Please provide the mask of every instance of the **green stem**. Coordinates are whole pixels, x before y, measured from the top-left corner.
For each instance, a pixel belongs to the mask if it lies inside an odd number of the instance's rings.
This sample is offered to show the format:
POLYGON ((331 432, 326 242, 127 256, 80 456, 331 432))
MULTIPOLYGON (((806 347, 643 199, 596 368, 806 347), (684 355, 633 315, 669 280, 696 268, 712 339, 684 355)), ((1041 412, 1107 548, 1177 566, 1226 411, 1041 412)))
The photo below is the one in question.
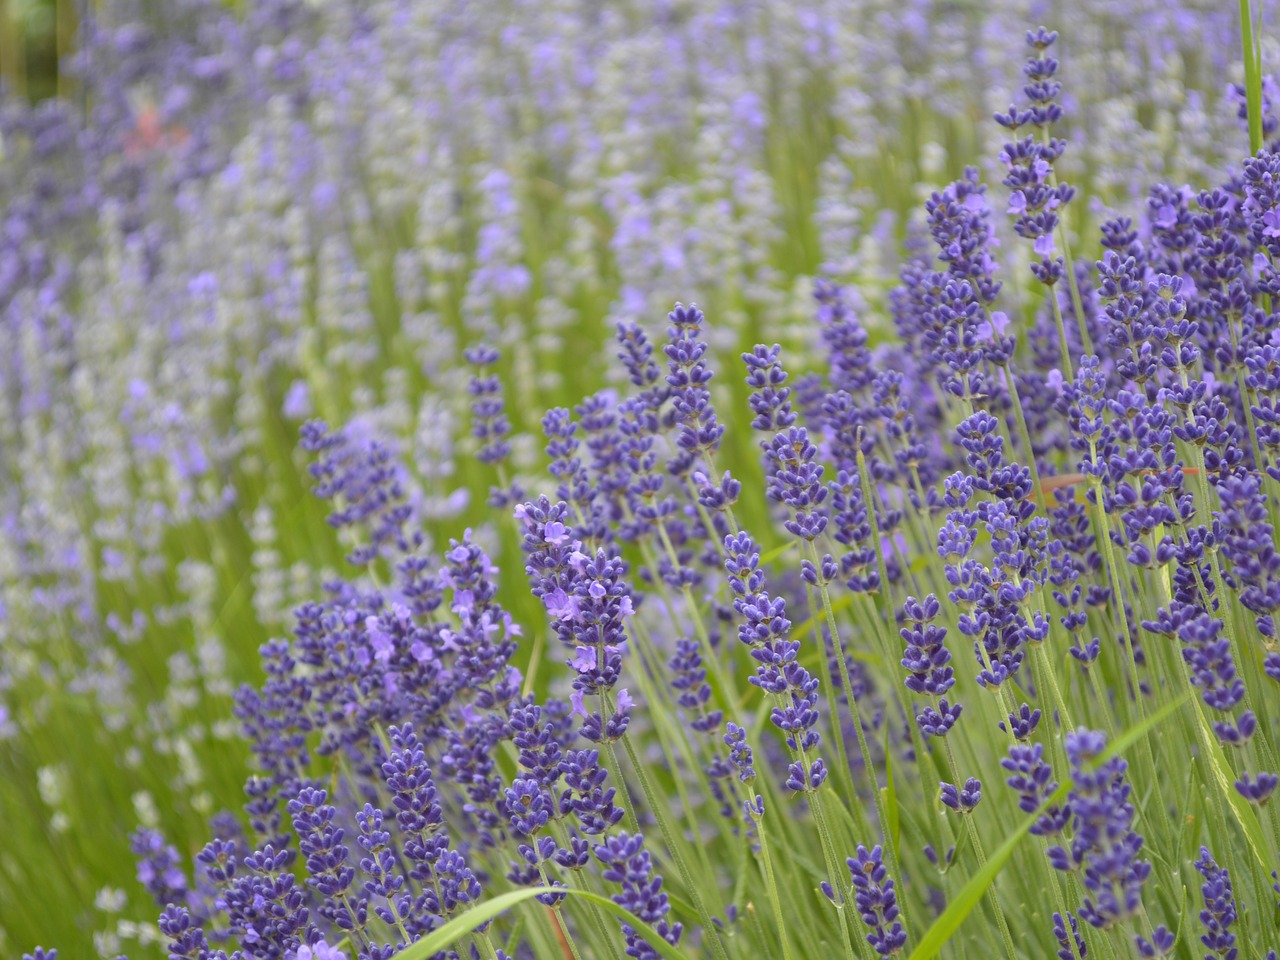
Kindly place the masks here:
POLYGON ((1065 325, 1057 292, 1054 286, 1050 286, 1048 290, 1059 339, 1060 351, 1064 377, 1068 380, 1074 381, 1074 372, 1070 357, 1070 352, 1065 331, 1065 325))
POLYGON ((879 594, 884 600, 884 614, 887 622, 892 622, 892 604, 889 579, 881 545, 881 540, 873 493, 869 475, 861 448, 862 428, 859 426, 855 443, 856 464, 873 545, 875 552, 880 583, 879 594))
POLYGON ((623 736, 622 742, 647 803, 657 822, 669 854, 691 899, 714 955, 721 960, 729 960, 725 948, 704 902, 700 888, 695 882, 678 844, 667 815, 666 800, 654 792, 645 771, 645 766, 637 755, 629 737, 623 736))
POLYGON ((630 789, 624 777, 612 742, 605 741, 604 746, 607 757, 617 781, 617 792, 622 800, 626 815, 631 827, 634 832, 641 832, 640 825, 630 793, 630 789))
MULTIPOLYGON (((823 799, 820 790, 806 789, 806 795, 809 800, 819 834, 827 871, 837 895, 839 924, 847 954, 850 958, 855 956, 842 908, 851 896, 851 885, 847 868, 843 869, 828 827, 823 799)), ((804 766, 807 777, 807 760, 804 751, 800 751, 800 761, 804 766)))
MULTIPOLYGON (((850 763, 841 730, 838 695, 834 683, 821 683, 824 690, 831 717, 832 732, 837 754, 837 763, 842 789, 846 790, 851 797, 855 795, 850 763)), ((815 611, 818 604, 814 602, 816 590, 809 590, 810 609, 815 611)), ((843 656, 834 636, 832 637, 833 651, 838 659, 843 656)), ((821 633, 815 629, 814 635, 821 642, 821 633)), ((852 696, 851 692, 846 683, 845 690, 847 696, 852 696)), ((825 647, 823 653, 825 657, 825 647)))
MULTIPOLYGON (((1058 228, 1058 236, 1062 243, 1064 256, 1064 271, 1067 277, 1068 287, 1081 341, 1083 351, 1091 356, 1094 352, 1092 343, 1088 330, 1078 283, 1074 269, 1069 240, 1066 231, 1065 223, 1060 217, 1058 228)), ((1051 181, 1057 178, 1051 174, 1051 181)))
MULTIPOLYGON (((987 896, 995 915, 1007 956, 1012 960, 1018 960, 1006 918, 993 885, 987 888, 987 896)), ((961 814, 981 870, 986 864, 985 852, 975 825, 970 814, 961 814)), ((959 773, 954 758, 949 738, 945 736, 942 739, 947 762, 954 782, 959 783, 959 773)))
MULTIPOLYGON (((557 902, 550 908, 564 942, 568 947, 575 960, 582 960, 581 954, 571 934, 561 909, 562 904, 557 902)), ((544 863, 540 860, 538 866, 539 875, 543 886, 551 888, 552 884, 546 872, 544 863)))
POLYGON ((0 0, 0 76, 7 81, 15 95, 20 98, 26 95, 25 39, 16 15, 9 7, 9 0, 0 0))
MULTIPOLYGON (((994 887, 988 887, 987 894, 991 905, 994 911, 1006 953, 1010 960, 1017 960, 1017 956, 1004 912, 1000 904, 994 887)), ((962 814, 981 871, 986 865, 986 859, 984 850, 975 825, 970 815, 962 814)))
POLYGON ((1005 371, 1020 441, 1025 451, 1025 458, 1032 476, 1036 504, 1042 512, 1047 511, 1047 504, 1042 485, 1030 436, 1016 383, 1016 375, 1010 366, 1005 371))
POLYGON ((1261 78, 1259 69, 1258 50, 1254 39, 1250 0, 1239 0, 1239 4, 1247 113, 1251 154, 1256 155, 1263 145, 1263 129, 1261 111, 1261 78))
MULTIPOLYGON (((695 836, 696 808, 689 797, 684 778, 678 774, 677 753, 689 770, 694 773, 700 769, 700 762, 688 737, 686 724, 668 721, 678 717, 675 706, 668 697, 663 684, 654 684, 653 679, 661 674, 656 671, 657 664, 653 662, 648 669, 643 668, 637 672, 646 702, 653 705, 663 715, 654 717, 653 727, 671 767, 672 777, 687 817, 689 829, 695 836)), ((721 838, 728 841, 732 835, 724 824, 724 818, 717 818, 721 838)), ((644 632, 634 618, 630 626, 633 637, 644 632)), ((708 861, 703 866, 709 876, 712 872, 708 861)), ((704 844, 698 844, 700 852, 705 861, 704 844)), ((635 650, 640 651, 645 647, 637 642, 635 650)), ((653 640, 645 639, 645 645, 651 646, 653 640)))
POLYGON ((1032 645, 1032 655, 1040 664, 1041 672, 1046 678, 1052 693, 1055 706, 1059 713, 1061 725, 1064 730, 1074 730, 1074 726, 1069 709, 1064 698, 1057 680, 1052 661, 1049 656, 1045 643, 1037 643, 1032 645))
MULTIPOLYGON (((697 614, 697 609, 691 588, 687 585, 681 590, 696 634, 714 678, 713 695, 719 688, 721 704, 736 712, 739 702, 736 686, 720 660, 720 653, 711 644, 710 637, 702 620, 697 614)), ((679 558, 664 524, 660 520, 656 526, 669 561, 675 569, 679 567, 679 558)), ((654 573, 658 582, 662 582, 660 573, 655 568, 654 573)))
POLYGON ((1083 667, 1100 707, 1104 723, 1108 736, 1108 742, 1113 742, 1116 736, 1112 716, 1105 697, 1105 692, 1102 688, 1096 669, 1090 664, 1083 667))
MULTIPOLYGON (((889 820, 875 774, 875 770, 867 743, 847 664, 844 645, 836 625, 829 592, 825 583, 819 578, 818 589, 829 630, 836 648, 839 665, 863 763, 869 779, 885 850, 888 854, 893 875, 902 883, 903 876, 898 859, 898 854, 889 826, 889 820)), ((905 904, 905 888, 898 902, 903 928, 909 930, 905 904)), ((816 546, 810 541, 811 560, 818 566, 816 546)))
MULTIPOLYGON (((1145 726, 1145 710, 1138 672, 1133 638, 1124 609, 1124 602, 1109 526, 1103 504, 1101 481, 1095 477, 1091 477, 1091 483, 1095 496, 1095 503, 1104 563, 1108 570, 1115 602, 1123 630, 1128 656, 1128 665, 1133 697, 1138 709, 1140 722, 1145 726)), ((1150 733, 1141 737, 1148 765, 1148 773, 1154 777, 1158 776, 1150 744, 1150 733)), ((1091 442, 1091 461, 1096 462, 1096 450, 1091 442)))
POLYGON ((762 817, 755 820, 760 844, 761 861, 763 866, 770 897, 779 931, 783 960, 793 960, 793 955, 786 927, 785 918, 778 891, 768 843, 762 817))
POLYGON ((473 935, 475 940, 480 946, 483 956, 488 960, 497 960, 497 955, 496 950, 492 942, 488 936, 487 932, 478 932, 473 935))

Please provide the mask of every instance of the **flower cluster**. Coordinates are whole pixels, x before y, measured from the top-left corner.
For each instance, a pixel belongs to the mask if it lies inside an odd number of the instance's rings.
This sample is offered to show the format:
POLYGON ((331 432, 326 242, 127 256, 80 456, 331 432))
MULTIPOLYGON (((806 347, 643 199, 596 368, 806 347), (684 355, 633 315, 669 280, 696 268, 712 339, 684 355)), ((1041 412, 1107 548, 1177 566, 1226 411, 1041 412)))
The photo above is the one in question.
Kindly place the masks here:
POLYGON ((1192 950, 1192 923, 1166 927, 1180 875, 1201 877, 1200 945, 1223 959, 1270 943, 1280 776, 1277 502, 1280 491, 1280 171, 1276 87, 1251 55, 1242 92, 1224 95, 1235 17, 1197 5, 1068 5, 1057 32, 1032 29, 1026 63, 1009 54, 1007 11, 978 5, 763 0, 750 4, 425 4, 110 0, 81 24, 76 103, 0 101, 0 451, 0 805, 6 822, 0 950, 59 934, 63 954, 225 960, 386 960, 431 949, 434 960, 899 956, 947 931, 956 955, 1175 956, 1192 950), (942 144, 982 153, 949 185, 942 144), (986 864, 993 874, 978 910, 961 893, 986 864), (1012 89, 1017 103, 986 126, 971 122, 1012 89), (87 826, 133 820, 132 838, 87 826))

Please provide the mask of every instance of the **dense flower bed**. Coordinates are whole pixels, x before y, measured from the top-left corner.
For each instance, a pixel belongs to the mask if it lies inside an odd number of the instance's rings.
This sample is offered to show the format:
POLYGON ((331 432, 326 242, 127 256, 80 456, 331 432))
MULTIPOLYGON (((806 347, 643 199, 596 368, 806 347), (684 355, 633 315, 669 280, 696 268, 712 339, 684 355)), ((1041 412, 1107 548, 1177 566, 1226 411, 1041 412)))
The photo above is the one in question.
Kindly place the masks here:
POLYGON ((933 957, 1263 957, 1280 944, 1280 666, 1276 530, 1280 166, 1266 48, 1240 44, 1238 11, 1100 3, 1049 10, 1063 37, 996 5, 883 4, 251 3, 243 13, 199 0, 159 8, 110 3, 81 37, 81 101, 3 106, 0 404, 4 534, 0 547, 0 950, 77 955, 276 958, 933 957))

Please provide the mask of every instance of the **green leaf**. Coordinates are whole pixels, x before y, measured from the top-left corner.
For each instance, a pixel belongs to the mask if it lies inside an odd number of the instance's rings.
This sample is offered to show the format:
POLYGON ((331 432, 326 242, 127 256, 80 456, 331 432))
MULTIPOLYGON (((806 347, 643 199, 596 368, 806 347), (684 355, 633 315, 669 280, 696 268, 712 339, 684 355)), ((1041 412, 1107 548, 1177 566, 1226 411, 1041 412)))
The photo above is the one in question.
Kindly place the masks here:
MULTIPOLYGON (((990 857, 987 862, 965 885, 928 930, 907 960, 932 960, 951 939, 972 910, 977 906, 1040 815, 1039 812, 1025 819, 1018 827, 990 857)), ((1182 706, 1186 699, 1185 695, 1165 706, 1116 738, 1096 761, 1100 763, 1119 753, 1137 741, 1182 706)), ((1062 783, 1046 802, 1046 806, 1058 803, 1066 797, 1074 784, 1069 780, 1062 783)))
POLYGON ((797 541, 793 540, 770 550, 762 554, 760 562, 763 567, 797 546, 797 541))
POLYGON ((1185 885, 1181 885, 1181 909, 1177 912, 1178 920, 1178 924, 1175 933, 1175 942, 1182 942, 1183 928, 1189 911, 1187 909, 1187 898, 1188 890, 1185 885))
MULTIPOLYGON (((1012 855, 1017 846, 1027 834, 1038 818, 1038 813, 1027 818, 990 857, 987 862, 965 885, 929 929, 907 960, 932 960, 951 939, 972 910, 976 907, 1012 855)), ((1049 803, 1056 803, 1065 797, 1070 789, 1070 783, 1064 783, 1049 799, 1049 803)))
MULTIPOLYGON (((532 887, 502 894, 475 906, 418 941, 409 945, 394 956, 392 960, 424 960, 436 953, 454 946, 480 926, 492 920, 507 910, 549 890, 545 887, 532 887)), ((635 929, 665 960, 689 960, 688 956, 668 943, 638 916, 604 897, 589 891, 568 888, 556 890, 572 897, 582 898, 612 914, 635 929)))
POLYGON ((1193 700, 1198 722, 1201 726, 1201 740, 1209 767, 1218 786, 1228 803, 1265 875, 1272 869, 1268 852, 1269 846, 1253 807, 1234 788, 1234 780, 1229 763, 1216 736, 1211 734, 1208 722, 1200 706, 1199 700, 1193 700))
POLYGON ((1138 724, 1119 734, 1103 753, 1100 760, 1105 760, 1122 752, 1139 741, 1159 724, 1179 710, 1190 697, 1190 693, 1183 693, 1138 724))

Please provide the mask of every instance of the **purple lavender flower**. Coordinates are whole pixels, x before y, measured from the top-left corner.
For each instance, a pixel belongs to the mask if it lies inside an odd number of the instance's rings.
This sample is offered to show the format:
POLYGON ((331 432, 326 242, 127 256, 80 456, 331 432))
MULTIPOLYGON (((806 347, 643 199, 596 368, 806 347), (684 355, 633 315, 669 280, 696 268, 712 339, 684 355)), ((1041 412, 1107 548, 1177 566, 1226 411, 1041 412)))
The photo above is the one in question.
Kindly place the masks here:
POLYGON ((551 461, 547 470, 558 482, 556 496, 570 504, 576 512, 580 524, 590 519, 594 515, 592 486, 579 453, 580 442, 577 438, 578 425, 573 423, 568 409, 558 407, 548 411, 541 422, 548 441, 546 452, 551 461))
POLYGON ((700 338, 704 316, 696 305, 685 306, 678 302, 668 316, 670 341, 664 348, 668 361, 669 374, 665 379, 670 388, 678 429, 677 444, 682 452, 671 464, 671 473, 678 475, 686 473, 698 459, 713 459, 725 429, 718 423, 708 388, 712 375, 705 358, 709 346, 700 338))
POLYGON ((1176 939, 1173 933, 1162 925, 1155 928, 1150 941, 1141 936, 1135 936, 1134 941, 1139 956, 1143 958, 1163 958, 1171 955, 1176 939))
POLYGON ((349 862, 349 848, 344 844, 345 830, 336 823, 337 808, 327 802, 327 791, 313 787, 303 787, 287 806, 299 839, 299 851, 305 859, 309 875, 307 882, 324 899, 319 913, 344 931, 362 930, 367 922, 368 899, 353 892, 355 869, 349 862))
POLYGON ((583 833, 592 836, 602 835, 619 822, 624 816, 623 810, 615 805, 616 789, 606 786, 609 772, 600 766, 599 753, 595 750, 566 751, 557 770, 563 777, 568 790, 560 795, 559 805, 561 812, 573 812, 583 833))
POLYGON ((969 281, 983 305, 988 307, 995 302, 1002 285, 994 276, 998 266, 990 252, 995 240, 994 231, 989 222, 989 211, 984 195, 987 188, 980 182, 978 169, 969 166, 962 180, 952 182, 942 193, 934 193, 925 205, 930 235, 938 246, 939 256, 952 276, 969 281))
POLYGON ((1074 382, 1064 387, 1063 399, 1071 432, 1070 447, 1082 455, 1079 468, 1088 476, 1105 477, 1105 455, 1111 435, 1104 418, 1107 407, 1105 395, 1106 381, 1099 358, 1095 355, 1085 355, 1080 358, 1074 382), (1097 462, 1093 451, 1098 451, 1097 462))
POLYGON ((771 347, 756 345, 752 352, 741 354, 748 371, 745 381, 753 390, 748 401, 755 416, 751 424, 754 429, 773 435, 792 426, 796 419, 790 403, 791 389, 785 385, 788 377, 779 360, 781 347, 776 344, 771 347))
POLYGON ((1068 935, 1067 924, 1063 919, 1062 914, 1055 912, 1053 916, 1053 931, 1060 948, 1057 952, 1058 960, 1076 960, 1077 956, 1081 960, 1089 955, 1086 942, 1080 934, 1078 920, 1069 911, 1066 916, 1071 928, 1068 935), (1075 940, 1075 951, 1073 953, 1071 939, 1075 940))
MULTIPOLYGON (((603 876, 605 880, 621 885, 621 892, 612 896, 612 900, 650 924, 663 939, 673 945, 679 942, 683 929, 681 923, 672 924, 666 919, 670 909, 669 899, 662 889, 662 878, 654 874, 648 851, 644 849, 642 836, 618 833, 595 847, 593 853, 604 867, 603 876)), ((626 954, 634 960, 658 960, 659 954, 630 926, 624 923, 622 928, 627 944, 626 954)))
POLYGON ((854 592, 873 592, 879 588, 879 572, 876 567, 876 552, 871 540, 870 516, 863 495, 860 473, 857 464, 859 449, 865 456, 871 449, 875 441, 870 437, 859 438, 859 429, 862 419, 850 394, 842 390, 827 395, 822 404, 830 454, 837 467, 836 478, 827 482, 831 503, 830 523, 833 539, 848 550, 839 560, 847 587, 854 592))
POLYGON ((671 686, 677 692, 676 703, 691 714, 690 726, 697 731, 705 733, 718 729, 723 721, 724 715, 722 710, 709 708, 712 694, 710 685, 706 682, 707 670, 703 663, 700 644, 694 639, 685 638, 676 641, 676 653, 669 659, 668 664, 672 671, 671 686))
POLYGON ((1082 729, 1066 736, 1066 748, 1074 784, 1069 796, 1070 810, 1075 830, 1069 853, 1058 846, 1049 851, 1050 860, 1058 869, 1082 869, 1086 895, 1078 910, 1080 918, 1096 928, 1105 928, 1132 915, 1141 907, 1141 887, 1151 872, 1150 863, 1138 859, 1144 839, 1131 828, 1135 809, 1129 801, 1131 788, 1124 778, 1128 763, 1115 756, 1093 768, 1092 763, 1105 748, 1106 739, 1103 733, 1082 729))
POLYGON ((1250 407, 1256 423, 1256 438, 1266 461, 1264 467, 1273 478, 1280 470, 1277 460, 1280 455, 1280 348, 1270 344, 1251 349, 1243 359, 1248 372, 1244 382, 1256 397, 1258 401, 1250 407))
MULTIPOLYGON (((471 433, 480 443, 476 456, 483 463, 499 466, 499 473, 512 450, 508 438, 511 429, 505 410, 501 380, 498 374, 484 372, 497 363, 501 357, 500 351, 486 344, 479 344, 465 351, 464 358, 478 369, 466 388, 472 398, 471 407, 472 418, 471 433)), ((502 506, 518 498, 521 492, 517 489, 505 490, 494 488, 489 499, 494 506, 502 506)))
POLYGON ((786 529, 797 537, 811 541, 821 534, 827 525, 828 517, 821 507, 826 499, 828 491, 822 484, 823 467, 815 461, 817 449, 809 440, 805 428, 790 427, 787 431, 778 433, 765 449, 771 468, 767 489, 770 498, 791 508, 791 517, 785 523, 786 529))
MULTIPOLYGON (((193 919, 187 908, 169 904, 162 912, 157 924, 161 932, 170 942, 168 948, 170 958, 181 960, 200 960, 217 956, 206 938, 204 930, 193 919)), ((46 954, 38 948, 35 956, 56 958, 56 950, 46 954)))
POLYGON ((961 788, 945 781, 940 783, 940 799, 943 804, 954 811, 964 814, 971 813, 981 800, 981 783, 978 779, 970 777, 961 788))
POLYGON ((482 893, 482 887, 479 880, 461 853, 455 850, 447 850, 440 857, 435 866, 435 878, 438 889, 438 912, 443 916, 448 916, 456 912, 459 908, 478 902, 482 893))
POLYGON ((1160 635, 1177 638, 1181 643, 1183 659, 1187 665, 1192 685, 1201 691, 1201 697, 1205 705, 1224 717, 1214 721, 1214 731, 1224 743, 1239 746, 1248 740, 1256 726, 1256 718, 1247 711, 1235 722, 1230 714, 1246 695, 1243 681, 1237 674, 1229 640, 1221 634, 1225 626, 1222 620, 1211 616, 1197 605, 1175 601, 1170 607, 1159 610, 1156 621, 1143 621, 1144 628, 1160 635))
MULTIPOLYGON (((750 787, 755 781, 754 753, 747 740, 747 731, 730 720, 722 740, 729 749, 728 761, 717 757, 706 771, 713 785, 713 792, 722 806, 722 814, 727 817, 735 816, 734 806, 716 781, 735 776, 740 783, 750 787)), ((748 790, 746 799, 741 802, 741 811, 747 825, 747 832, 754 849, 758 849, 758 824, 765 814, 765 803, 763 797, 748 790)))
POLYGON ((924 736, 945 736, 954 727, 962 712, 961 704, 949 704, 945 695, 955 684, 953 667, 949 666, 951 656, 944 644, 946 628, 932 624, 941 609, 935 595, 929 594, 922 602, 909 596, 901 612, 907 625, 898 631, 906 646, 901 664, 910 674, 903 682, 911 692, 931 697, 934 703, 923 708, 916 716, 916 723, 924 736))
POLYGON ((362 884, 376 915, 386 924, 395 925, 413 917, 415 904, 406 889, 406 878, 400 871, 397 852, 393 849, 390 832, 384 828, 384 813, 367 802, 356 815, 358 830, 357 843, 365 855, 359 861, 360 870, 367 878, 362 884))
POLYGON ((1102 314, 1105 319, 1103 326, 1107 343, 1116 359, 1117 372, 1123 377, 1140 385, 1153 377, 1157 369, 1159 354, 1153 345, 1154 329, 1147 313, 1147 288, 1143 280, 1144 261, 1132 255, 1123 256, 1110 249, 1097 264, 1099 279, 1099 297, 1103 306, 1102 314))
POLYGON ((1199 238, 1189 204, 1192 194, 1189 187, 1178 188, 1165 184, 1156 184, 1150 189, 1147 201, 1148 217, 1151 225, 1154 244, 1152 267, 1157 273, 1180 275, 1193 272, 1197 269, 1196 252, 1199 238))
MULTIPOLYGON (((905 374, 896 370, 886 370, 876 375, 872 383, 872 402, 884 425, 884 434, 892 449, 899 476, 909 484, 907 493, 913 508, 931 513, 939 506, 934 485, 938 476, 936 462, 918 428, 918 420, 909 403, 910 390, 903 392, 908 383, 905 374)), ((841 508, 832 501, 836 512, 841 508)))
MULTIPOLYGON (((391 801, 396 811, 396 822, 402 837, 402 852, 408 864, 410 877, 431 887, 435 865, 447 849, 448 839, 444 831, 444 820, 436 786, 424 750, 411 726, 405 725, 400 727, 391 726, 388 731, 391 749, 381 767, 382 777, 391 795, 391 801)), ((430 913, 440 913, 440 903, 427 904, 430 913)))
POLYGON ((626 688, 619 691, 609 715, 587 709, 587 697, 597 698, 603 706, 619 679, 627 639, 625 622, 635 609, 626 575, 626 562, 601 548, 591 558, 584 553, 573 528, 567 525, 567 504, 552 504, 543 497, 536 503, 528 502, 517 507, 516 516, 525 528, 526 570, 532 582, 534 594, 543 601, 559 639, 572 654, 568 662, 576 672, 572 702, 575 713, 583 717, 582 733, 594 742, 617 740, 627 729, 632 701, 626 688))
POLYGON ((347 960, 346 954, 339 947, 330 945, 322 939, 312 944, 300 946, 295 954, 286 955, 287 960, 336 960, 347 960))
POLYGON ((1256 157, 1245 160, 1243 173, 1245 198, 1242 210, 1247 223, 1249 239, 1264 255, 1264 262, 1259 279, 1259 290, 1274 296, 1277 292, 1277 262, 1280 258, 1280 161, 1275 154, 1262 150, 1256 157))
POLYGON ((154 830, 139 828, 131 838, 131 849, 137 861, 137 880, 148 890, 159 906, 165 907, 171 904, 181 906, 187 903, 189 884, 187 877, 180 868, 180 860, 176 848, 166 843, 161 834, 154 830))
POLYGON ((899 913, 894 882, 883 863, 881 846, 876 845, 869 851, 859 844, 856 857, 848 858, 847 863, 854 887, 855 905, 869 931, 865 938, 879 956, 892 956, 901 952, 907 941, 907 935, 898 919, 899 913))
POLYGON ((210 875, 218 887, 218 903, 229 921, 228 933, 239 938, 250 956, 267 960, 298 947, 310 928, 310 914, 303 891, 292 874, 282 871, 292 852, 278 851, 268 845, 243 859, 244 873, 221 869, 217 871, 230 879, 218 883, 211 868, 210 875))
MULTIPOLYGON (((1044 811, 1030 830, 1033 835, 1049 837, 1059 835, 1070 821, 1071 809, 1069 804, 1064 806, 1045 806, 1047 799, 1056 791, 1058 784, 1052 778, 1052 768, 1043 758, 1042 744, 1018 744, 1010 745, 1008 756, 1001 761, 1001 765, 1010 775, 1006 780, 1007 784, 1019 793, 1019 809, 1028 814, 1044 811)), ((1068 869, 1067 863, 1051 851, 1050 860, 1057 869, 1068 869)))
POLYGON ((1280 778, 1275 774, 1267 772, 1260 772, 1255 775, 1243 774, 1234 784, 1236 790, 1248 801, 1260 806, 1265 805, 1280 783, 1280 778))
POLYGON ((638 398, 646 410, 656 413, 670 395, 671 387, 661 380, 658 365, 653 359, 653 348, 643 330, 635 323, 618 323, 616 333, 620 351, 618 355, 632 383, 643 391, 638 398))
POLYGON ((1008 729, 1017 741, 1024 742, 1028 741, 1036 729, 1042 717, 1041 709, 1033 709, 1025 702, 1020 705, 1017 711, 1008 715, 1008 728, 1003 720, 997 725, 1003 730, 1008 729))
MULTIPOLYGON (((842 286, 819 279, 815 283, 814 298, 818 305, 816 318, 827 353, 830 372, 830 383, 833 390, 845 392, 853 396, 859 396, 871 381, 873 375, 871 351, 866 347, 868 336, 854 311, 849 295, 842 286)), ((779 422, 773 429, 780 430, 791 425, 779 422)))
POLYGON ((324 421, 309 421, 301 427, 302 449, 319 455, 309 470, 316 482, 313 491, 317 496, 334 501, 336 508, 327 519, 332 527, 353 529, 368 541, 354 548, 347 558, 354 566, 365 566, 387 551, 394 550, 400 557, 409 554, 424 544, 423 534, 412 526, 413 513, 404 485, 405 473, 392 448, 377 439, 364 435, 361 424, 353 423, 338 431, 330 431, 324 421))
POLYGON ((981 333, 984 320, 983 306, 972 283, 967 280, 958 280, 947 274, 931 273, 924 280, 938 292, 925 296, 923 339, 929 350, 928 357, 938 376, 939 383, 946 392, 970 404, 988 396, 989 385, 985 376, 984 349, 981 333))
POLYGON ((1241 603, 1255 615, 1258 629, 1266 637, 1275 638, 1273 614, 1280 605, 1280 553, 1276 550, 1260 478, 1247 474, 1223 478, 1216 486, 1222 505, 1222 555, 1229 563, 1228 584, 1239 592, 1241 603))
POLYGON ((1238 954, 1235 944, 1236 938, 1230 929, 1237 919, 1236 906, 1229 871, 1218 866, 1207 847, 1200 848, 1200 858, 1194 865, 1204 878, 1201 890, 1204 906, 1199 916, 1206 930, 1200 939, 1205 948, 1211 952, 1206 960, 1235 960, 1238 954))
POLYGON ((446 564, 438 572, 440 583, 453 592, 452 612, 459 618, 458 630, 443 628, 440 636, 442 645, 458 653, 454 668, 453 681, 458 687, 475 691, 476 706, 499 715, 505 712, 503 707, 515 699, 519 692, 521 676, 510 664, 521 628, 496 601, 497 585, 492 578, 497 572, 486 553, 472 541, 469 529, 461 541, 451 540, 445 555, 446 564))
POLYGON ((911 675, 903 682, 914 692, 938 696, 947 692, 955 683, 953 671, 948 665, 950 656, 943 643, 947 628, 934 626, 932 622, 941 610, 935 595, 929 594, 923 602, 909 596, 901 611, 909 626, 901 629, 900 634, 906 645, 906 650, 902 663, 911 675))
MULTIPOLYGON (((675 499, 664 493, 665 480, 658 464, 657 439, 664 428, 670 426, 678 412, 663 407, 673 393, 673 387, 659 376, 658 365, 651 360, 653 351, 644 333, 635 324, 619 324, 617 337, 621 350, 618 354, 634 385, 642 388, 639 394, 624 401, 619 408, 617 462, 612 489, 616 490, 617 510, 625 518, 618 531, 621 539, 636 540, 652 532, 656 527, 670 523, 678 509, 675 499)), ((696 332, 687 332, 680 339, 691 340, 686 346, 690 355, 697 354, 699 358, 686 370, 674 359, 668 366, 681 382, 696 378, 703 383, 711 375, 699 362, 706 345, 693 338, 696 332)), ((678 475, 693 466, 687 455, 680 455, 671 465, 678 475)), ((677 581, 687 573, 682 569, 667 572, 671 578, 677 581)), ((686 401, 695 401, 704 394, 689 386, 697 396, 686 396, 686 401)))
POLYGON ((1280 684, 1280 653, 1272 652, 1267 654, 1264 660, 1264 671, 1267 676, 1278 684, 1280 684))
POLYGON ((756 775, 753 759, 753 752, 746 739, 746 731, 731 721, 727 724, 724 742, 730 749, 730 758, 737 770, 739 780, 743 783, 749 783, 753 781, 756 775))
MULTIPOLYGON (((506 790, 503 806, 512 834, 520 840, 517 851, 529 871, 524 870, 516 863, 508 878, 518 883, 526 880, 526 871, 530 881, 545 883, 552 887, 564 887, 560 881, 547 879, 544 863, 557 857, 559 851, 555 838, 543 833, 556 812, 555 802, 547 785, 536 779, 516 778, 506 790)), ((539 901, 548 906, 555 906, 563 900, 564 893, 545 893, 538 896, 539 901)))
POLYGON ((734 609, 743 619, 738 630, 740 641, 748 647, 758 667, 750 682, 773 696, 776 705, 771 712, 771 720, 786 736, 786 742, 799 758, 789 766, 788 790, 803 791, 817 789, 825 780, 828 772, 821 758, 809 760, 809 751, 821 743, 821 735, 815 727, 817 722, 818 681, 798 661, 799 643, 788 637, 792 622, 787 619, 785 599, 772 597, 766 592, 758 547, 748 533, 744 532, 724 540, 725 569, 734 598, 734 609))
POLYGON ((1035 251, 1042 259, 1031 268, 1037 278, 1052 288, 1064 275, 1062 258, 1054 256, 1053 234, 1059 223, 1059 210, 1074 197, 1074 190, 1065 184, 1051 183, 1054 165, 1065 149, 1065 141, 1049 136, 1049 128, 1062 117, 1062 109, 1055 100, 1061 91, 1061 83, 1055 79, 1059 62, 1046 52, 1057 39, 1057 33, 1042 29, 1027 32, 1027 44, 1033 50, 1023 69, 1028 81, 1022 89, 1028 105, 1022 108, 1012 105, 1006 114, 995 114, 996 121, 1015 135, 1022 126, 1031 125, 1042 133, 1042 137, 1033 134, 1005 145, 998 157, 1008 170, 1003 182, 1010 190, 1009 211, 1019 236, 1032 240, 1035 251))

